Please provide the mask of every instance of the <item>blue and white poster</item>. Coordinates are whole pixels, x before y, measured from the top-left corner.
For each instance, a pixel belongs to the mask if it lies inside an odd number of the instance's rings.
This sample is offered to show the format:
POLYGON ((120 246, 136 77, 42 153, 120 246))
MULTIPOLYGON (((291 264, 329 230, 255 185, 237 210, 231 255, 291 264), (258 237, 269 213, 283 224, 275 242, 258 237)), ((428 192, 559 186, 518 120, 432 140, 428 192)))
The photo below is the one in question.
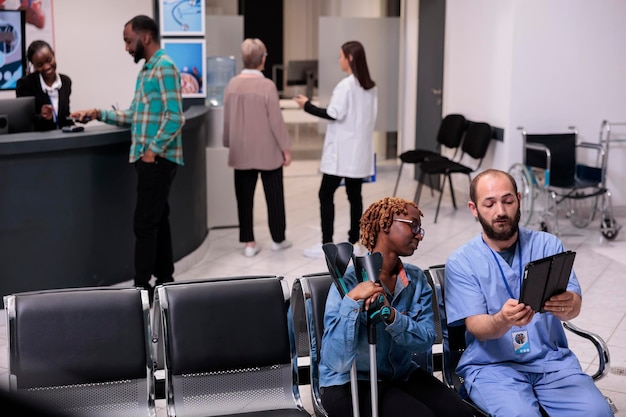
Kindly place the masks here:
POLYGON ((205 64, 206 60, 205 53, 205 39, 162 39, 162 46, 168 56, 170 56, 178 68, 181 74, 182 97, 206 97, 206 71, 205 64))
POLYGON ((205 36, 205 4, 204 0, 160 0, 160 6, 159 10, 160 20, 160 28, 162 36, 205 36))

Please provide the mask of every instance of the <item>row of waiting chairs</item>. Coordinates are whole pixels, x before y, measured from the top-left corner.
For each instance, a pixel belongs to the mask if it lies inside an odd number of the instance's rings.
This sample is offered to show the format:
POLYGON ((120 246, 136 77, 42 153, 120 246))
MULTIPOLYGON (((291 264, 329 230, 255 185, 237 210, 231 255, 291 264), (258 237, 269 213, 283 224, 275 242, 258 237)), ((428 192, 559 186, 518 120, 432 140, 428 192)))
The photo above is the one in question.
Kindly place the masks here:
POLYGON ((105 287, 39 291, 9 295, 4 298, 7 320, 9 355, 9 394, 20 404, 36 404, 52 416, 155 416, 155 371, 163 365, 167 411, 169 417, 243 415, 288 417, 311 416, 303 407, 299 394, 295 353, 289 316, 289 289, 285 280, 278 276, 250 276, 170 283, 157 287, 153 308, 150 307, 147 291, 133 288, 105 287))
MULTIPOLYGON (((297 278, 290 291, 285 280, 278 276, 245 276, 170 283, 157 287, 152 310, 147 291, 133 288, 105 287, 39 291, 4 296, 8 333, 10 393, 25 404, 38 404, 52 416, 155 416, 155 371, 163 370, 168 416, 311 416, 304 408, 300 397, 299 384, 309 383, 314 412, 317 417, 327 417, 320 398, 318 373, 326 298, 333 283, 329 273, 316 273, 297 278)), ((433 350, 414 356, 415 361, 430 372, 441 372, 443 381, 458 392, 462 392, 462 382, 454 371, 465 346, 464 328, 447 328, 443 303, 444 267, 440 265, 425 270, 432 288, 437 336, 433 350)), ((565 327, 593 342, 599 354, 598 371, 592 376, 597 380, 608 373, 609 356, 606 344, 596 335, 564 323, 565 327)), ((477 409, 475 415, 486 415, 477 409)))

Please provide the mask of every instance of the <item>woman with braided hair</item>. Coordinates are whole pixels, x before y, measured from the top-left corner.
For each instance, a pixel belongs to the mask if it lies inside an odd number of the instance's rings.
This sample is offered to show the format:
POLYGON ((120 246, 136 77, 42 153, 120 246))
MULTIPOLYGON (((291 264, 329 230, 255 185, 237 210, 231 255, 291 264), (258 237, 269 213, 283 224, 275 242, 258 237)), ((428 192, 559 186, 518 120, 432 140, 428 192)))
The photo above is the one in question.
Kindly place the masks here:
POLYGON ((331 286, 326 305, 320 363, 319 367, 322 403, 330 417, 352 417, 350 374, 351 365, 356 359, 359 391, 359 409, 362 417, 371 417, 371 404, 369 380, 369 346, 367 336, 367 307, 382 294, 392 313, 385 321, 378 323, 376 349, 378 381, 378 409, 380 417, 437 416, 461 417, 473 415, 472 410, 457 394, 428 372, 420 368, 412 359, 412 354, 427 351, 436 339, 432 306, 432 290, 423 271, 416 266, 403 263, 399 257, 412 255, 426 234, 421 226, 422 211, 412 201, 388 197, 375 202, 365 211, 360 220, 361 243, 372 253, 381 252, 383 260, 378 282, 358 282, 352 264, 343 276, 349 292, 342 298, 335 286, 331 286))

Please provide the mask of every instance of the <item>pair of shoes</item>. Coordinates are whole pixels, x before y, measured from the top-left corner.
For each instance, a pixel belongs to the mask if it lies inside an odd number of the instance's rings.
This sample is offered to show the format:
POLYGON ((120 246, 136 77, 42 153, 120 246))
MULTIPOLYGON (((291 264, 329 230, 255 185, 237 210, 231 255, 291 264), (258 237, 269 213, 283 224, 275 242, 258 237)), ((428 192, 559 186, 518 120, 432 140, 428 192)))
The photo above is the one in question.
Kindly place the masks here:
POLYGON ((324 258, 324 253, 322 248, 322 244, 317 244, 303 250, 303 256, 309 258, 315 258, 317 259, 324 258))
POLYGON ((250 246, 246 246, 244 249, 244 255, 247 257, 253 257, 260 252, 261 248, 257 245, 256 245, 252 247, 250 246))
POLYGON ((278 251, 286 249, 291 247, 292 246, 292 242, 286 239, 279 243, 275 242, 272 242, 271 249, 273 251, 278 251))
POLYGON ((356 242, 358 243, 353 244, 353 251, 354 255, 359 257, 366 256, 369 252, 365 246, 363 246, 360 242, 356 242))

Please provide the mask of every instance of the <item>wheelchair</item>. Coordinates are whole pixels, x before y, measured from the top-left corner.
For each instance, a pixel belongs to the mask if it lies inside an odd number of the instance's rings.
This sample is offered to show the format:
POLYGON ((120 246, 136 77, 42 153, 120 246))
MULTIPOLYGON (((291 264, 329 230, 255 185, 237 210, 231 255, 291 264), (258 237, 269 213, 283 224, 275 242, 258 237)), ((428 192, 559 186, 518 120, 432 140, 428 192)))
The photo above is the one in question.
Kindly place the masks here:
POLYGON ((566 216, 575 227, 584 228, 590 225, 599 213, 600 219, 600 232, 607 240, 615 240, 621 227, 614 218, 611 200, 611 192, 606 186, 606 179, 609 141, 601 134, 599 143, 578 142, 578 133, 573 126, 565 133, 539 134, 528 134, 524 128, 519 128, 523 137, 524 162, 513 164, 508 171, 516 181, 518 190, 521 194, 521 212, 520 225, 527 226, 537 223, 541 230, 559 235, 559 210, 564 211, 566 216))

